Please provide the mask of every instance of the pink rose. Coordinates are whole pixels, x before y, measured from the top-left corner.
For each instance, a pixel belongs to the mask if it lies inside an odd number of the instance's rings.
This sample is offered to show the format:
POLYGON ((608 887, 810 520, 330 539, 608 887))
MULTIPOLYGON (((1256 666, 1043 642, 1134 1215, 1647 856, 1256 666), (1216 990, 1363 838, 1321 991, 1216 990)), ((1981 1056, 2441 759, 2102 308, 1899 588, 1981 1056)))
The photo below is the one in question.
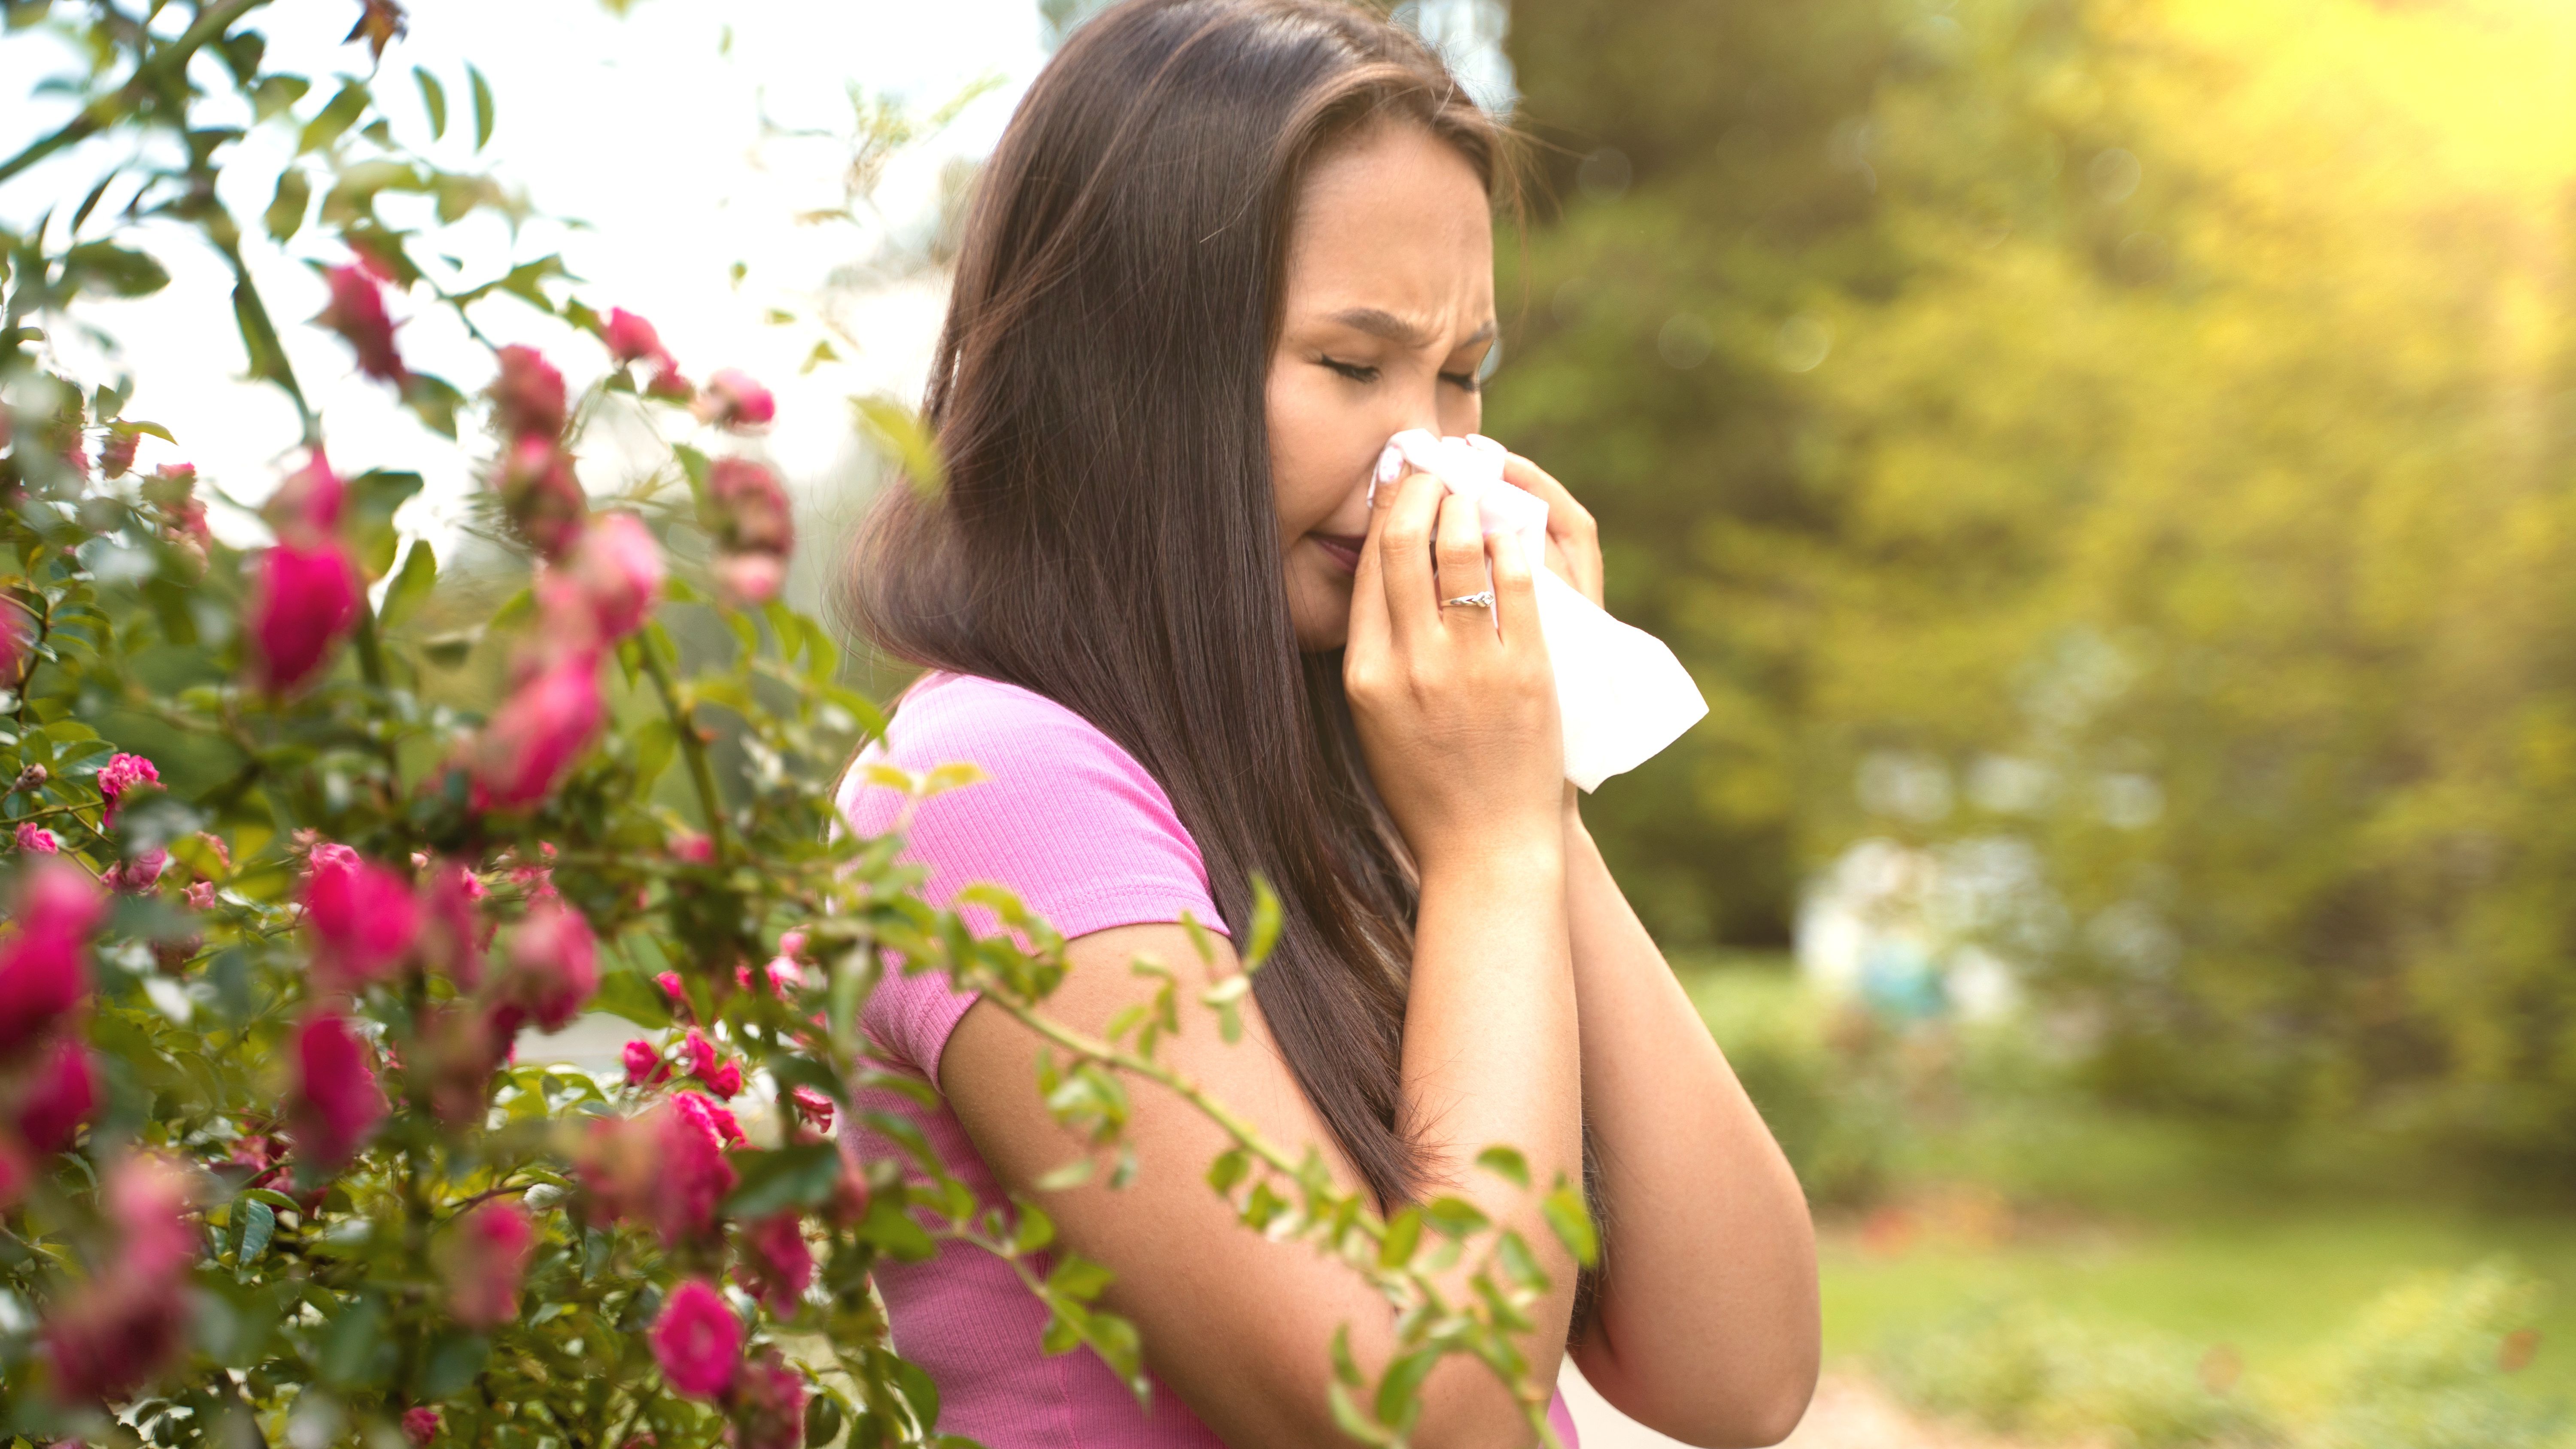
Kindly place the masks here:
POLYGON ((89 990, 86 943, 105 912, 97 890, 82 869, 55 857, 38 861, 21 879, 15 911, 16 931, 0 940, 0 1058, 28 1044, 74 1007, 89 990))
POLYGON ((676 1284, 649 1336, 652 1353, 674 1390, 685 1396, 713 1401, 733 1385, 738 1371, 742 1342, 742 1325, 714 1287, 701 1278, 692 1277, 676 1284))
POLYGON ((658 1051, 651 1042, 643 1039, 633 1039, 625 1043, 621 1050, 621 1059, 627 1074, 627 1081, 630 1086, 657 1085, 668 1078, 669 1072, 658 1051))
POLYGON ((720 1148, 743 1143, 746 1138, 733 1112, 695 1091, 681 1091, 673 1095, 672 1106, 682 1119, 705 1135, 707 1140, 720 1148))
POLYGON ((101 470, 103 477, 113 480, 124 476, 131 468, 139 446, 140 434, 120 425, 113 429, 102 447, 101 458, 101 470))
POLYGON ((599 730, 605 713, 594 657, 576 654, 543 669, 521 686, 494 715, 471 751, 475 806, 480 809, 516 809, 541 801, 562 778, 599 730))
POLYGON ((97 1106, 97 1080, 89 1053, 78 1039, 67 1037, 57 1041, 36 1068, 33 1077, 17 1108, 17 1130, 28 1147, 38 1154, 51 1154, 70 1146, 80 1127, 90 1118, 97 1106))
POLYGON ((441 1423, 440 1411, 430 1407, 412 1407, 403 1412, 401 1423, 402 1431, 407 1442, 419 1449, 423 1449, 435 1439, 441 1423))
POLYGON ((326 1009, 313 1015, 298 1029, 293 1044, 296 1077, 289 1113, 297 1148, 325 1170, 336 1170, 354 1154, 386 1114, 387 1105, 368 1059, 368 1050, 343 1017, 326 1009))
POLYGON ((547 1032, 557 1031, 569 1024, 597 991, 596 939, 586 919, 576 910, 555 899, 536 902, 510 936, 504 973, 496 989, 497 1000, 525 1014, 547 1032))
POLYGON ((144 852, 103 872, 100 877, 100 883, 116 893, 135 895, 147 893, 155 887, 170 862, 166 849, 155 848, 144 852))
POLYGON ((680 1046, 678 1058, 681 1067, 691 1075, 702 1078, 712 1070, 718 1059, 717 1049, 701 1030, 692 1027, 686 1033, 680 1046))
POLYGON ((326 663, 334 647, 355 627, 360 601, 358 570, 346 547, 335 539, 321 537, 308 546, 282 541, 263 553, 257 566, 246 619, 254 683, 273 693, 286 693, 301 685, 326 663))
POLYGON ((15 842, 18 849, 23 852, 52 855, 60 852, 59 838, 50 830, 37 826, 31 822, 22 822, 16 829, 15 842))
POLYGON ((482 951, 491 931, 480 916, 476 903, 486 892, 480 880, 465 866, 450 862, 429 868, 420 888, 421 944, 423 959, 462 990, 471 991, 479 985, 482 975, 482 951))
POLYGON ((737 431, 757 429, 771 423, 775 414, 775 400, 769 390, 739 369, 719 369, 708 379, 693 408, 701 421, 737 431))
POLYGON ((112 827, 117 804, 123 796, 139 788, 156 789, 161 785, 156 765, 147 758, 127 753, 113 754, 97 775, 95 783, 104 798, 102 809, 102 825, 112 827))
POLYGON ((803 1234, 800 1214, 789 1209, 741 1227, 741 1282, 781 1319, 793 1318, 813 1277, 814 1260, 803 1234))
POLYGON ((331 301, 314 320, 341 335, 352 347, 361 373, 400 386, 408 374, 395 346, 395 325, 388 315, 378 278, 364 267, 353 265, 329 269, 324 273, 331 301))
POLYGON ((0 1135, 0 1213, 18 1204, 35 1175, 35 1169, 22 1148, 4 1135, 0 1135))
POLYGON ((804 1439, 805 1380, 773 1347, 743 1368, 736 1382, 732 1412, 735 1430, 734 1449, 801 1449, 804 1439))
POLYGON ((572 459, 551 434, 531 432, 517 436, 508 446, 493 477, 493 487, 514 527, 548 559, 561 559, 580 533, 588 500, 572 468, 572 459))
POLYGON ((190 884, 185 891, 185 900, 191 909, 199 911, 211 910, 217 905, 214 882, 201 880, 190 884))
POLYGON ((494 1076, 507 1058, 516 1023, 515 1013, 491 1012, 462 1001, 430 1005, 417 1017, 413 1040, 403 1064, 416 1096, 424 1093, 434 1115, 447 1126, 459 1128, 481 1121, 489 1105, 494 1076))
POLYGON ((312 857, 314 867, 303 891, 304 919, 314 938, 313 970, 318 981, 330 990, 356 990, 386 977, 410 952, 422 933, 421 906, 409 882, 388 867, 361 859, 316 851, 312 857))
POLYGON ((728 1100, 740 1093, 743 1087, 743 1077, 740 1063, 727 1059, 700 1078, 717 1097, 728 1100))
POLYGON ((551 444, 562 434, 568 417, 567 390, 561 374, 532 348, 514 345, 498 349, 499 372, 486 393, 493 403, 496 429, 505 439, 514 441, 534 437, 551 444))
POLYGON ((696 387, 672 365, 664 365, 655 372, 644 389, 645 396, 662 401, 686 404, 693 403, 697 396, 696 387))
POLYGON ((34 620, 22 607, 12 602, 0 600, 0 688, 15 688, 24 678, 36 632, 34 620))
POLYGON ((612 308, 605 320, 602 330, 603 342, 612 356, 620 363, 651 361, 667 371, 674 361, 659 339, 656 329, 645 319, 619 308, 612 308))
POLYGON ((476 1207, 455 1224, 441 1264, 447 1288, 449 1311, 458 1324, 475 1329, 491 1329, 513 1321, 518 1315, 519 1289, 535 1246, 535 1230, 526 1209, 516 1201, 495 1198, 476 1207))
POLYGON ((200 1255, 201 1242, 190 1217, 196 1194, 194 1176, 172 1160, 152 1153, 135 1153, 118 1158, 108 1169, 101 1188, 106 1215, 118 1231, 121 1250, 116 1267, 148 1278, 167 1279, 185 1271, 200 1255))
POLYGON ((629 512, 610 512, 597 515, 582 533, 563 568, 591 612, 602 639, 613 641, 639 630, 651 613, 663 585, 664 567, 660 549, 642 520, 629 512))
POLYGON ((668 1248, 704 1238, 716 1227, 718 1207, 739 1180, 714 1131, 667 1103, 638 1118, 602 1120, 594 1125, 577 1162, 577 1171, 595 1211, 608 1218, 624 1218, 655 1228, 668 1248))
POLYGON ((182 1289, 184 1273, 200 1252, 197 1232, 189 1219, 194 1185, 185 1170, 159 1156, 140 1154, 119 1159, 108 1167, 101 1193, 106 1215, 119 1233, 115 1255, 50 1316, 42 1329, 58 1400, 75 1405, 122 1399, 166 1369, 179 1353, 188 1316, 182 1289))
POLYGON ((781 556, 768 553, 719 553, 713 562, 712 571, 718 594, 727 606, 738 609, 759 608, 778 598, 783 588, 787 564, 781 556))
POLYGON ((688 864, 705 865, 714 861, 714 848, 711 838, 697 832, 684 830, 673 838, 670 848, 673 859, 688 864))

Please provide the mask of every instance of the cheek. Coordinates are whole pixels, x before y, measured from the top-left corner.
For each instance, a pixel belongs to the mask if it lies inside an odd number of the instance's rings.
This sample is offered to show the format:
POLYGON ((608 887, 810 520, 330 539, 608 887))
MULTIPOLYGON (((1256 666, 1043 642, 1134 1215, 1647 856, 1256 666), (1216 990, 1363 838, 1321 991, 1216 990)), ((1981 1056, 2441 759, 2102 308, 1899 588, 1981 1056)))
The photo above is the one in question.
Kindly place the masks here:
POLYGON ((1294 368, 1283 378, 1276 368, 1268 393, 1268 423, 1274 496, 1283 545, 1317 526, 1338 507, 1343 489, 1342 455, 1348 451, 1338 434, 1350 427, 1325 391, 1296 378, 1294 368))

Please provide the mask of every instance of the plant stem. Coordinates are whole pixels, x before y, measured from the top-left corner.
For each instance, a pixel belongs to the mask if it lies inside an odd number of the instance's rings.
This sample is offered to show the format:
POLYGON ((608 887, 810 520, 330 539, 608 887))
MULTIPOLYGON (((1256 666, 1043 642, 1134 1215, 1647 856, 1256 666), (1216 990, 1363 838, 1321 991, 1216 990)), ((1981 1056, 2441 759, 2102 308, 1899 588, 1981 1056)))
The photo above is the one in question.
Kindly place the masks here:
POLYGON ((0 165, 0 183, 4 183, 56 152, 107 129, 118 118, 120 109, 148 92, 151 83, 183 68, 198 49, 221 35, 241 14, 265 4, 269 0, 228 0, 202 12, 184 33, 144 58, 129 79, 113 93, 95 100, 64 126, 32 143, 0 165))
POLYGON ((635 641, 645 671, 653 682, 673 726, 704 815, 714 857, 721 866, 727 854, 727 840, 719 793, 703 742, 694 724, 693 711, 684 706, 669 672, 648 638, 640 637, 635 641))

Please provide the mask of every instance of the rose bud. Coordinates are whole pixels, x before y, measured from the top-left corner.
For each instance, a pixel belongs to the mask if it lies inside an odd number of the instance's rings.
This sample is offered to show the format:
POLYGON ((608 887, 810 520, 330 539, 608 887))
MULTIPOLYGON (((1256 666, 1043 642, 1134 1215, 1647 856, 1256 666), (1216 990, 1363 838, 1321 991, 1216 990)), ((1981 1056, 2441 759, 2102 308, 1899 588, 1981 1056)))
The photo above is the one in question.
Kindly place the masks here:
POLYGON ((817 1132, 828 1132, 831 1128, 836 1108, 831 1098, 813 1087, 799 1086, 792 1089, 791 1098, 795 1112, 802 1123, 817 1132))
POLYGON ((732 1403, 734 1449, 800 1449, 804 1442, 805 1379, 775 1348, 769 1348, 739 1372, 732 1403))
POLYGON ((166 849, 154 848, 110 868, 100 875, 100 884, 119 894, 140 895, 152 891, 170 863, 166 849))
POLYGON ((551 791, 596 736, 606 713, 593 658, 577 655, 544 669, 524 684, 497 711, 471 749, 470 758, 476 809, 515 809, 536 803, 551 791))
POLYGON ((686 1033, 679 1048, 678 1064, 693 1077, 703 1078, 715 1067, 719 1054, 711 1040, 698 1028, 692 1026, 686 1033))
POLYGON ((793 552, 795 537, 792 508, 786 493, 769 468, 745 458, 716 459, 709 469, 707 490, 716 515, 715 529, 720 545, 727 551, 777 554, 782 558, 793 552))
POLYGON ((341 1016, 326 1009, 313 1016, 298 1030, 293 1045, 296 1077, 289 1109, 293 1137, 300 1152, 325 1171, 335 1171, 354 1154, 386 1114, 387 1105, 369 1062, 367 1048, 341 1016))
POLYGON ((641 629, 659 596, 665 576, 661 550, 642 520, 629 512, 609 512, 595 516, 572 548, 563 570, 589 608, 601 638, 610 642, 641 629))
POLYGON ((15 932, 0 938, 0 1057, 13 1052, 32 1041, 75 1006, 88 991, 87 942, 105 912, 96 887, 79 867, 53 857, 39 860, 21 879, 15 904, 15 932))
POLYGON ((725 1060, 712 1071, 703 1075, 701 1079, 717 1097, 728 1100, 741 1092, 743 1088, 743 1076, 740 1064, 732 1060, 725 1060))
POLYGON ((487 893, 481 881, 465 866, 450 862, 431 867, 420 887, 421 951, 424 962, 445 976, 461 990, 471 991, 481 983, 483 964, 482 948, 490 933, 475 904, 487 893))
POLYGON ((303 891, 304 919, 314 938, 313 973, 327 990, 357 990, 383 978, 409 954, 422 933, 421 906, 409 882, 388 867, 353 857, 323 856, 316 852, 316 863, 303 891))
POLYGON ((331 300, 314 320, 340 335, 353 348, 360 371, 366 376, 400 386, 408 374, 395 346, 395 325, 387 313, 380 282, 367 268, 353 265, 327 269, 324 275, 331 300))
POLYGON ((50 830, 37 826, 31 822, 23 822, 16 828, 15 843, 19 851, 51 855, 59 853, 60 845, 58 837, 50 830))
POLYGON ((516 1023, 495 1020, 494 1015, 461 1002, 431 1005, 422 1012, 403 1066, 416 1094, 425 1098, 438 1121, 454 1129, 480 1123, 489 1104, 494 1076, 507 1057, 516 1023))
POLYGON ((101 818, 103 827, 112 827, 117 807, 122 797, 139 789, 150 790, 160 788, 160 778, 156 766, 148 758, 126 753, 113 754, 97 775, 95 785, 104 798, 101 818))
POLYGON ((619 308, 611 308, 602 327, 603 342, 613 357, 623 365, 649 360, 666 371, 674 361, 659 339, 656 329, 645 319, 619 308))
POLYGON ((718 593, 727 606, 738 609, 758 608, 776 599, 782 590, 786 571, 785 561, 773 553, 719 553, 712 566, 718 593))
POLYGON ((33 1078, 17 1109, 16 1129, 30 1150, 43 1155, 70 1147, 80 1127, 89 1120, 97 1105, 97 1077, 88 1052, 79 1040, 67 1037, 56 1042, 37 1067, 33 1078))
POLYGON ((532 433, 520 436, 505 452, 492 483, 514 527, 548 560, 561 559, 579 536, 587 510, 587 497, 574 473, 570 457, 550 435, 532 433))
POLYGON ((693 409, 701 421, 736 431, 745 431, 767 426, 775 417, 775 400, 769 390, 743 372, 731 368, 719 370, 710 377, 698 397, 693 409))
POLYGON ((322 539, 307 548, 283 542, 267 550, 259 561, 247 618, 253 680, 262 688, 277 695, 292 691, 317 672, 356 623, 360 598, 358 571, 346 548, 335 539, 322 539))
POLYGON ((698 395, 695 386, 672 365, 665 365, 655 372, 644 389, 645 396, 657 400, 685 404, 693 403, 698 395))
MULTIPOLYGON (((660 1171, 652 1191, 650 1214, 667 1247, 706 1237, 717 1228, 719 1205, 738 1182, 736 1171, 724 1153, 718 1127, 686 1107, 666 1104, 650 1118, 660 1171)), ((704 1102, 691 1092, 678 1096, 704 1102)))
POLYGON ((496 1328, 517 1319, 519 1290, 535 1245, 536 1233, 526 1209, 515 1201, 495 1198, 476 1207, 455 1224, 440 1256, 450 1315, 463 1327, 480 1330, 496 1328))
POLYGON ((104 477, 111 480, 123 477, 131 468, 139 445, 140 433, 121 425, 112 428, 101 452, 101 469, 104 477))
POLYGON ((287 477, 262 506, 261 514, 281 540, 307 545, 337 531, 346 502, 346 484, 338 477, 320 448, 313 449, 305 466, 287 477))
POLYGON ((12 601, 0 600, 0 689, 15 689, 24 678, 37 632, 35 623, 22 606, 12 601))
POLYGON ((628 1085, 637 1087, 660 1084, 670 1076, 669 1068, 651 1042, 643 1039, 633 1039, 625 1043, 621 1050, 621 1059, 626 1071, 628 1085))
POLYGON ((495 429, 505 439, 514 441, 534 437, 551 444, 561 436, 568 418, 567 393, 562 375, 532 348, 514 345, 498 349, 499 373, 486 392, 494 406, 495 429))
POLYGON ((737 1375, 742 1343, 742 1326, 716 1289, 702 1278, 688 1278, 675 1286, 649 1336, 652 1353, 673 1389, 684 1396, 713 1401, 731 1387, 737 1375))
POLYGON ((430 1407, 411 1407, 404 1412, 401 1419, 402 1432, 406 1441, 417 1449, 423 1449, 435 1439, 441 1423, 440 1411, 430 1407))
POLYGON ((788 1209, 743 1226, 740 1231, 740 1282, 781 1319, 793 1318, 813 1277, 814 1259, 802 1231, 800 1213, 788 1209))
POLYGON ((546 1032, 558 1031, 571 1022, 597 991, 596 938, 582 914, 557 899, 537 902, 510 935, 503 975, 496 988, 497 1000, 522 1012, 546 1032))

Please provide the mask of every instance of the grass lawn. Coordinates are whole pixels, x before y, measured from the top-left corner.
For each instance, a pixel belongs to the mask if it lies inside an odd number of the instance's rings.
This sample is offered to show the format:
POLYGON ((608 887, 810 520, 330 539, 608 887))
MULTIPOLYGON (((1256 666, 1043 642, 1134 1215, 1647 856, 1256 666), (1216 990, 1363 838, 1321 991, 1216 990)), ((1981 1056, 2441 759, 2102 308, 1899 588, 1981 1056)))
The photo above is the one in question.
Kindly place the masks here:
POLYGON ((1826 1350, 1836 1359, 1866 1354, 1893 1331, 1936 1322, 1980 1302, 2000 1298, 2032 1299, 2104 1327, 2141 1326, 2236 1350, 2250 1373, 2265 1375, 2340 1333, 2377 1296, 2409 1273, 2457 1270, 2503 1255, 2551 1286, 2538 1353, 2515 1381, 2529 1390, 2563 1395, 2576 1386, 2576 1221, 2396 1205, 2341 1204, 2203 1211, 2185 1220, 2108 1225, 2062 1224, 1983 1242, 1927 1224, 1907 1241, 1882 1219, 1874 1229, 1827 1224, 1822 1265, 1826 1350))

